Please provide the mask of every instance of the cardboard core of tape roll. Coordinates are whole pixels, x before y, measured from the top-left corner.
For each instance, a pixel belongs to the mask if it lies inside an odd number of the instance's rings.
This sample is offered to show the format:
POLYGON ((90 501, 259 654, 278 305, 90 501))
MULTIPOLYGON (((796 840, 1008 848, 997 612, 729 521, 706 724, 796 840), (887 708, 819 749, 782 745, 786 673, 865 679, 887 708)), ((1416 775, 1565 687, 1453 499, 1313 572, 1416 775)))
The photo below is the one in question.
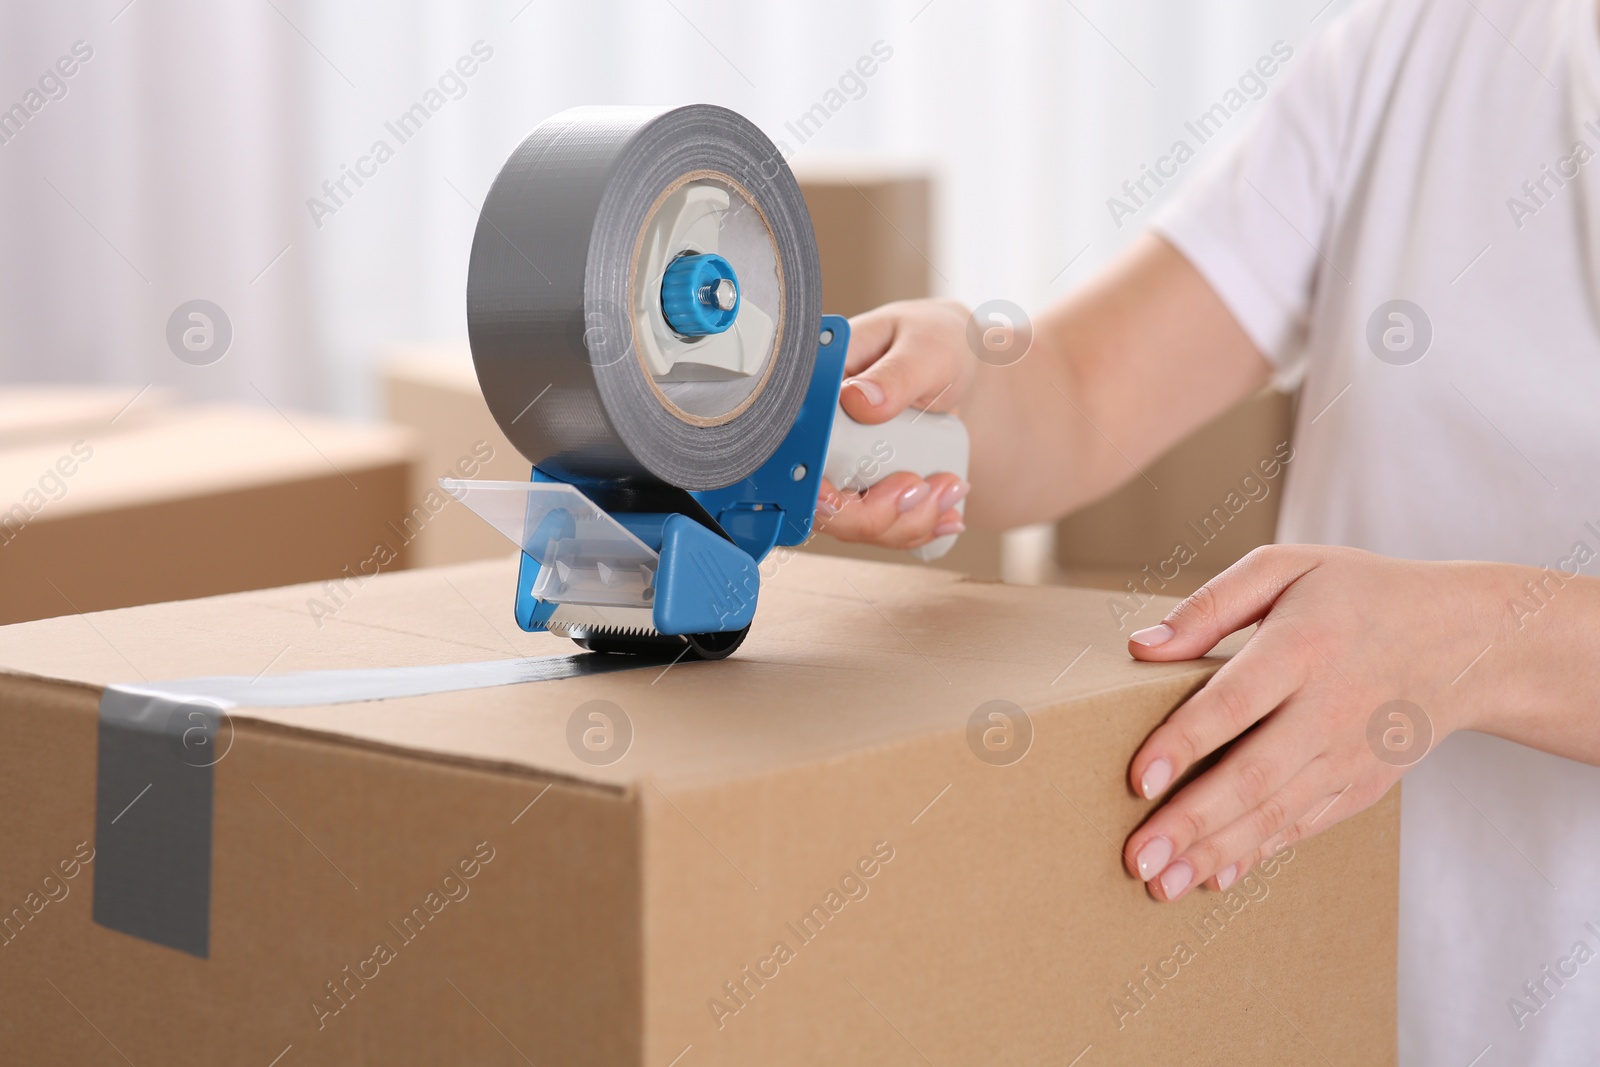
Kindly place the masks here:
MULTIPOLYGON (((765 362, 750 393, 727 411, 714 415, 702 415, 684 410, 662 387, 645 363, 636 320, 629 324, 635 332, 634 351, 654 395, 667 411, 680 420, 696 426, 716 426, 738 417, 756 401, 771 375, 787 324, 783 314, 786 303, 782 258, 775 257, 774 264, 777 275, 777 332, 771 343, 765 362)), ((636 306, 638 299, 639 270, 645 239, 655 215, 666 201, 685 185, 699 181, 712 181, 727 186, 756 212, 770 240, 776 246, 771 224, 760 204, 741 184, 725 174, 709 170, 700 170, 681 176, 660 193, 641 225, 631 261, 634 267, 629 300, 630 307, 636 306)), ((659 284, 659 279, 646 279, 649 284, 659 284)))

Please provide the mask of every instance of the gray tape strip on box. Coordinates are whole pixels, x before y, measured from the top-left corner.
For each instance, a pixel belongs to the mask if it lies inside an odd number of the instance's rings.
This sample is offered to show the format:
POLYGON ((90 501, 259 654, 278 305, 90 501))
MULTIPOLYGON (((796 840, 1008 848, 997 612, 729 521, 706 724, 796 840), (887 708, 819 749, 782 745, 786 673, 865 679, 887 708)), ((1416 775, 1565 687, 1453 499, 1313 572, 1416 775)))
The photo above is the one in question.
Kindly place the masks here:
POLYGON ((217 707, 186 699, 124 691, 111 686, 102 693, 99 708, 93 919, 102 925, 204 958, 208 957, 214 762, 211 755, 223 716, 217 707))
POLYGON ((302 707, 377 700, 562 679, 660 664, 648 657, 588 654, 407 667, 301 672, 268 677, 220 676, 106 687, 99 703, 93 918, 100 925, 203 958, 209 957, 214 771, 233 740, 227 709, 240 706, 302 707))

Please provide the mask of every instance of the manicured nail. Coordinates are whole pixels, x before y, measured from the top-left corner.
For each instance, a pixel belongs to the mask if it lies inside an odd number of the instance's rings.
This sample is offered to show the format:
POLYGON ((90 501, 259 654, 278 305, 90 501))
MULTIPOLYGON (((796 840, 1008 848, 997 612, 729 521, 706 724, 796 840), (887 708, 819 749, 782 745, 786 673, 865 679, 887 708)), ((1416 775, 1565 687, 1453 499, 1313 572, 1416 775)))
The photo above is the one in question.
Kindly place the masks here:
POLYGON ((964 481, 959 481, 948 486, 939 495, 939 508, 941 512, 953 508, 964 499, 970 491, 970 485, 964 481))
POLYGON ((964 533, 966 528, 963 521, 956 520, 939 523, 934 527, 933 532, 934 536, 939 537, 964 533))
POLYGON ((1169 641, 1174 635, 1174 630, 1168 625, 1164 623, 1137 631, 1130 635, 1130 640, 1145 647, 1157 647, 1169 641))
POLYGON ((901 513, 909 512, 925 501, 932 494, 931 486, 925 482, 919 482, 903 492, 900 496, 897 503, 898 509, 901 513))
POLYGON ((1136 855, 1136 863, 1142 881, 1148 881, 1165 867, 1171 858, 1173 849, 1170 841, 1164 837, 1155 837, 1145 844, 1136 855))
POLYGON ((885 399, 885 394, 881 386, 869 379, 857 377, 844 382, 844 387, 853 387, 859 391, 865 401, 871 406, 875 407, 882 404, 885 399))
POLYGON ((1230 864, 1217 873, 1216 877, 1219 890, 1226 890, 1237 879, 1238 869, 1237 864, 1230 864))
POLYGON ((1173 765, 1167 758, 1161 757, 1151 763, 1142 776, 1140 784, 1142 794, 1147 799, 1152 799, 1165 790, 1173 779, 1173 765))
POLYGON ((1193 876, 1193 869, 1187 861, 1180 860, 1167 867, 1160 877, 1160 884, 1165 895, 1169 900, 1174 899, 1189 887, 1193 876))

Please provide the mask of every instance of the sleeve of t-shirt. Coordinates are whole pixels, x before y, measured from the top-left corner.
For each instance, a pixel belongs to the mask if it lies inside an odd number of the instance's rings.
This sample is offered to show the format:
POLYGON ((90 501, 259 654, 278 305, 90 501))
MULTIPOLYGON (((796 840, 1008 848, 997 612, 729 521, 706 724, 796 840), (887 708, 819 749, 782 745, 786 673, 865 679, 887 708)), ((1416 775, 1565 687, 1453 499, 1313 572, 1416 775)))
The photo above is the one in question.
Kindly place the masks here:
POLYGON ((1175 246, 1203 275, 1275 370, 1280 387, 1292 384, 1303 370, 1308 311, 1317 286, 1341 279, 1326 253, 1334 229, 1345 171, 1341 163, 1351 157, 1355 109, 1383 2, 1368 0, 1333 24, 1299 54, 1278 41, 1278 54, 1288 51, 1283 80, 1262 104, 1253 124, 1234 145, 1203 168, 1155 218, 1152 228, 1175 246))

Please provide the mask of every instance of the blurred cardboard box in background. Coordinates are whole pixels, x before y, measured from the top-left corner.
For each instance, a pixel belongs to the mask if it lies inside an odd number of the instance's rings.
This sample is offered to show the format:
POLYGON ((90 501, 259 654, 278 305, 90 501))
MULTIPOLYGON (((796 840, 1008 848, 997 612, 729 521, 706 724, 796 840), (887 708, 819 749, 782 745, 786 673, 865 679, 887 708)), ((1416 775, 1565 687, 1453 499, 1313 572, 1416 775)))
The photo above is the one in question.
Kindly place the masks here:
POLYGON ((1293 467, 1291 434, 1294 396, 1265 389, 1222 414, 1170 450, 1110 496, 1063 519, 1057 526, 1055 552, 1060 582, 1121 592, 1128 608, 1153 595, 1186 596, 1254 548, 1273 542, 1284 484, 1293 467))
POLYGON ((0 449, 45 439, 98 435, 114 424, 125 430, 167 410, 175 398, 171 390, 148 388, 135 392, 126 387, 40 384, 0 387, 0 449))
POLYGON ((823 273, 823 308, 826 313, 850 317, 895 300, 924 298, 932 294, 933 180, 928 172, 913 165, 841 158, 828 160, 796 161, 795 173, 811 215, 823 273))
POLYGON ((409 434, 395 427, 358 424, 246 406, 170 406, 165 396, 142 397, 129 408, 130 390, 0 389, 0 623, 322 579, 342 579, 405 566, 413 530, 432 520, 426 509, 418 515, 406 497, 413 450, 409 434))
MULTIPOLYGON (((503 435, 484 401, 467 345, 460 343, 397 345, 382 354, 380 369, 386 419, 413 430, 419 456, 411 474, 410 498, 420 500, 439 492, 440 477, 470 477, 524 481, 530 476, 530 465, 503 435), (476 464, 477 470, 471 476, 462 472, 476 464)), ((453 499, 413 541, 413 563, 417 566, 432 566, 503 556, 515 551, 513 543, 468 509, 453 499)))

